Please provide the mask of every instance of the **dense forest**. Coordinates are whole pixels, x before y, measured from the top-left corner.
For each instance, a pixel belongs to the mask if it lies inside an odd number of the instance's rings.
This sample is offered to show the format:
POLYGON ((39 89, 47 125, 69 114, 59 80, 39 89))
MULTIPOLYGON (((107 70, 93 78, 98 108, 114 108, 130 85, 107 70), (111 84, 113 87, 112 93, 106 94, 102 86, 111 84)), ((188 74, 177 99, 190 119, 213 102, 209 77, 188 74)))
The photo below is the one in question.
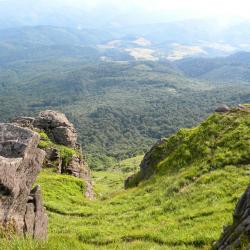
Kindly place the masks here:
POLYGON ((249 100, 250 92, 250 86, 243 82, 227 84, 219 84, 187 77, 175 66, 166 61, 158 62, 129 62, 125 63, 103 62, 87 62, 83 60, 64 57, 56 60, 20 61, 3 65, 0 70, 0 97, 1 120, 5 121, 14 116, 25 115, 31 115, 45 109, 54 109, 64 111, 77 126, 81 142, 85 150, 90 165, 94 168, 104 168, 112 165, 114 161, 123 159, 144 153, 156 140, 174 133, 180 127, 190 127, 196 124, 222 103, 233 104, 244 103, 249 100))
POLYGON ((171 62, 167 60, 149 61, 135 60, 123 51, 119 49, 98 50, 94 45, 102 42, 109 37, 108 33, 104 35, 94 31, 73 31, 65 28, 43 27, 18 29, 2 30, 0 34, 1 41, 0 46, 1 55, 0 64, 0 121, 6 121, 15 116, 35 114, 44 109, 52 109, 63 111, 77 127, 80 141, 85 151, 86 157, 91 167, 97 169, 107 168, 118 161, 145 153, 156 140, 172 134, 182 127, 190 127, 196 124, 206 117, 220 104, 232 105, 249 102, 250 96, 250 53, 239 53, 232 56, 221 58, 192 58, 171 62), (106 56, 113 60, 102 60, 106 56))

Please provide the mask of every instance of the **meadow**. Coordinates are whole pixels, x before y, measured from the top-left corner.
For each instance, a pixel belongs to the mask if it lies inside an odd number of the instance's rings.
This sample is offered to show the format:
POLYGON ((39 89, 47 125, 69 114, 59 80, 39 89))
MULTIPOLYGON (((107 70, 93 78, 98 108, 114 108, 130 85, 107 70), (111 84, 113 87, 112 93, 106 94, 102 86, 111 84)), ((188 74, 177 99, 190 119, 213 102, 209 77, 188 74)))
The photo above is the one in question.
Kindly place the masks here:
POLYGON ((235 205, 249 183, 250 175, 249 145, 250 131, 250 112, 234 110, 225 114, 214 114, 199 126, 190 130, 182 130, 172 137, 167 139, 164 147, 166 155, 162 158, 162 151, 158 156, 161 160, 156 164, 158 171, 147 180, 142 180, 134 187, 124 191, 123 180, 132 173, 143 156, 120 162, 121 168, 115 166, 107 171, 93 172, 94 187, 97 195, 96 200, 89 201, 83 197, 85 186, 82 180, 69 176, 56 174, 50 169, 44 169, 36 182, 41 185, 43 191, 44 203, 49 215, 49 242, 38 242, 25 239, 1 240, 0 245, 2 250, 13 249, 23 250, 44 249, 63 249, 110 250, 115 249, 128 250, 172 250, 211 249, 212 245, 220 236, 223 226, 232 223, 232 215, 235 205), (185 155, 186 145, 190 145, 190 153, 185 155), (172 142, 180 142, 180 134, 183 141, 177 145, 172 142))

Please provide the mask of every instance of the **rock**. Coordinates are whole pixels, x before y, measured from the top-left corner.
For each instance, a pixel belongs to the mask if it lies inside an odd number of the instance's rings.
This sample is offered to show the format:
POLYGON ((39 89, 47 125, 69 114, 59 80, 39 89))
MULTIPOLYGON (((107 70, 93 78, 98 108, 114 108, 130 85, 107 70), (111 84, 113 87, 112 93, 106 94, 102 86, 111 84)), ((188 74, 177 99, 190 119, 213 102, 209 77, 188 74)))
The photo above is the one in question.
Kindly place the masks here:
POLYGON ((13 124, 0 124, 0 223, 3 229, 9 230, 10 228, 20 235, 28 235, 35 238, 44 239, 47 235, 47 216, 42 205, 41 195, 38 193, 39 187, 32 191, 31 192, 32 187, 41 168, 45 156, 45 152, 37 148, 40 139, 38 134, 28 129, 22 128, 13 124))
POLYGON ((243 249, 250 249, 250 186, 249 186, 238 202, 236 206, 235 211, 233 217, 233 224, 230 226, 225 227, 224 231, 223 232, 219 241, 214 244, 213 249, 220 250, 229 250, 238 248, 243 249))
POLYGON ((73 148, 77 147, 77 133, 72 123, 71 124, 65 115, 65 114, 59 112, 57 111, 48 110, 40 112, 39 116, 35 118, 29 117, 18 117, 14 119, 11 120, 11 123, 14 123, 21 127, 35 129, 33 128, 37 128, 43 130, 48 135, 51 140, 58 144, 64 145, 73 148))
POLYGON ((226 105, 222 105, 220 106, 214 111, 220 113, 229 112, 230 110, 230 108, 226 105))
POLYGON ((238 107, 240 110, 250 111, 250 106, 248 105, 239 104, 238 107))
POLYGON ((79 152, 79 155, 74 155, 70 160, 65 163, 62 158, 58 149, 51 147, 45 148, 46 156, 44 166, 54 168, 56 167, 57 173, 65 173, 85 180, 87 187, 86 196, 90 198, 94 198, 94 193, 92 189, 92 184, 90 176, 90 172, 86 162, 83 160, 81 148, 77 142, 77 133, 72 123, 71 124, 64 114, 57 111, 47 110, 40 112, 38 117, 34 118, 28 117, 22 117, 16 118, 11 122, 14 122, 20 126, 24 127, 28 127, 34 129, 39 129, 44 131, 48 136, 51 140, 57 144, 63 145, 73 149, 79 152))
POLYGON ((86 189, 85 196, 86 197, 90 199, 94 199, 95 196, 93 190, 93 186, 91 178, 89 169, 87 164, 83 160, 81 156, 73 156, 68 165, 63 168, 62 169, 62 173, 66 173, 72 175, 72 176, 84 179, 86 185, 86 189))
POLYGON ((62 159, 58 150, 59 149, 53 148, 45 148, 46 156, 44 164, 46 167, 47 168, 54 168, 58 171, 56 172, 60 174, 62 173, 62 159))
POLYGON ((80 157, 76 156, 73 156, 68 165, 64 167, 66 168, 62 170, 62 172, 67 173, 71 175, 76 177, 81 178, 86 174, 87 174, 87 170, 86 172, 87 167, 83 161, 82 161, 80 157))
POLYGON ((35 119, 36 118, 31 117, 18 117, 13 119, 12 118, 11 123, 15 123, 20 126, 26 128, 31 128, 32 130, 33 126, 34 123, 35 119))
POLYGON ((34 198, 35 215, 34 232, 34 238, 39 239, 46 239, 47 235, 48 222, 48 218, 45 212, 45 210, 43 206, 41 192, 40 186, 36 186, 31 192, 31 194, 34 198))
POLYGON ((164 152, 161 152, 161 154, 157 153, 157 155, 155 152, 160 150, 162 151, 161 147, 165 142, 165 140, 163 139, 156 142, 156 143, 150 150, 150 151, 146 153, 140 165, 140 171, 137 173, 129 177, 125 180, 124 185, 125 189, 136 186, 138 185, 140 181, 148 179, 153 175, 154 175, 156 170, 154 166, 155 166, 155 162, 158 161, 166 156, 164 152))
POLYGON ((25 221, 25 229, 27 233, 27 234, 32 236, 36 239, 46 239, 47 235, 48 222, 48 218, 45 212, 45 210, 42 204, 42 199, 41 195, 40 186, 36 186, 31 192, 28 202, 26 206, 25 221))
POLYGON ((48 110, 40 113, 39 116, 35 119, 34 124, 35 127, 44 130, 51 140, 52 140, 56 143, 71 147, 75 147, 76 146, 77 138, 77 134, 75 129, 72 123, 70 123, 64 114, 56 111, 48 110))

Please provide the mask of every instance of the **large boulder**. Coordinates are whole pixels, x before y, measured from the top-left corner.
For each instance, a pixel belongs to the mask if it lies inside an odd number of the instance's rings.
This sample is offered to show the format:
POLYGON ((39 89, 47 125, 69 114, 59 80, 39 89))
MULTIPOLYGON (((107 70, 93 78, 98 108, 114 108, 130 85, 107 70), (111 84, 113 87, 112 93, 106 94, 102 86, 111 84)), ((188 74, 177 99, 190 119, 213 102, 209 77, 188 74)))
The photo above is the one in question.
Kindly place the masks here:
POLYGON ((60 144, 74 148, 77 144, 77 134, 75 129, 72 123, 70 123, 66 116, 62 113, 57 111, 49 110, 45 110, 47 111, 41 111, 37 118, 27 117, 18 117, 11 120, 11 122, 17 124, 22 127, 29 128, 34 129, 32 128, 37 128, 43 130, 44 130, 51 140, 58 144, 60 144))
POLYGON ((37 118, 34 121, 33 125, 38 128, 44 130, 53 141, 59 144, 65 145, 66 146, 75 147, 77 142, 77 134, 75 129, 72 123, 71 124, 65 115, 65 114, 59 112, 57 111, 48 110, 41 112, 37 118))
POLYGON ((31 236, 35 238, 44 239, 47 237, 47 227, 48 219, 42 204, 42 201, 39 187, 32 188, 33 185, 40 170, 45 156, 45 152, 37 148, 40 139, 38 134, 28 129, 22 128, 13 124, 0 124, 0 225, 3 230, 13 230, 18 234, 31 236))
POLYGON ((230 110, 230 108, 226 105, 222 105, 218 107, 217 107, 215 111, 215 112, 219 113, 223 113, 231 111, 230 110))
POLYGON ((47 110, 40 112, 38 117, 34 118, 30 117, 18 117, 12 120, 11 122, 20 126, 27 128, 43 130, 48 136, 50 140, 57 144, 62 145, 75 150, 78 154, 73 155, 71 158, 64 162, 63 158, 58 149, 52 146, 44 149, 46 152, 46 156, 44 166, 54 168, 56 168, 58 174, 65 173, 85 180, 87 187, 86 196, 89 198, 94 198, 94 193, 92 189, 92 183, 90 175, 90 171, 86 162, 83 158, 82 154, 82 150, 80 146, 77 142, 77 133, 72 122, 71 124, 64 114, 57 111, 47 110))
POLYGON ((233 217, 233 224, 229 226, 224 227, 224 230, 219 241, 215 243, 214 248, 214 249, 219 250, 243 249, 250 249, 250 186, 249 186, 238 202, 235 209, 233 217))

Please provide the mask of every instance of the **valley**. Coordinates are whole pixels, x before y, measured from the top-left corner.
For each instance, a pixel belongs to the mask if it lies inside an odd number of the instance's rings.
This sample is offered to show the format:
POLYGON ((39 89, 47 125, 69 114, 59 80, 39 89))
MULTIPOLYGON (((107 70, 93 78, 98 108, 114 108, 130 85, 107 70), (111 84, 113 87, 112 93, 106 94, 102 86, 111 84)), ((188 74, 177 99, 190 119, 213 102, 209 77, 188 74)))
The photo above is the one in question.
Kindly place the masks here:
POLYGON ((72 176, 56 174, 53 169, 44 169, 37 180, 43 191, 44 203, 49 215, 49 241, 45 243, 33 241, 0 241, 1 249, 15 249, 128 249, 211 249, 211 245, 219 238, 223 225, 232 223, 232 212, 239 197, 249 183, 250 166, 249 161, 249 111, 234 109, 229 112, 213 114, 197 127, 190 129, 182 129, 175 135, 165 140, 163 144, 150 151, 154 164, 146 166, 149 168, 153 167, 158 170, 147 180, 141 180, 139 186, 124 190, 123 185, 123 180, 132 174, 137 167, 140 159, 132 159, 121 163, 122 167, 104 172, 93 172, 94 187, 97 197, 91 201, 83 198, 84 188, 84 182, 72 176), (122 171, 128 165, 133 169, 122 171))
MULTIPOLYGON (((23 135, 17 138, 16 129, 25 134, 25 129, 30 129, 37 141, 37 152, 46 151, 44 161, 34 173, 40 173, 27 192, 27 200, 23 199, 25 216, 30 205, 32 213, 36 213, 37 199, 41 202, 32 192, 40 189, 45 210, 40 210, 48 216, 48 240, 42 241, 25 233, 35 230, 35 218, 29 231, 27 226, 30 221, 24 216, 23 238, 0 229, 0 249, 7 250, 99 250, 199 250, 218 249, 215 244, 223 233, 227 234, 231 229, 239 250, 245 250, 250 242, 246 231, 234 233, 232 224, 238 217, 233 215, 236 204, 248 202, 248 197, 238 202, 249 183, 250 169, 250 113, 249 109, 250 91, 250 76, 249 25, 248 21, 222 28, 215 22, 191 20, 162 23, 123 25, 112 23, 106 15, 102 25, 95 25, 94 17, 80 19, 80 12, 67 20, 68 25, 63 26, 64 18, 51 20, 47 25, 40 24, 42 19, 15 17, 12 22, 5 23, 3 12, 0 17, 0 124, 14 123, 10 125, 3 125, 2 133, 8 139, 0 141, 0 160, 17 162, 23 160, 28 154, 32 159, 32 147, 23 142, 23 135), (15 150, 21 145, 30 152, 17 158, 15 150), (5 126, 10 126, 14 138, 9 138, 5 126), (23 116, 24 126, 15 118, 23 116), (225 111, 214 112, 219 107, 225 111), (34 185, 40 185, 39 189, 34 189, 34 185), (238 32, 239 28, 246 32, 238 32)), ((4 173, 0 182, 0 208, 7 196, 14 197, 18 187, 10 191, 1 182, 7 172, 2 162, 0 169, 4 173)), ((11 183, 15 184, 14 177, 20 177, 17 167, 17 174, 10 175, 11 183)), ((39 9, 32 9, 36 14, 39 9)))
MULTIPOLYGON (((168 62, 132 62, 125 64, 102 62, 88 62, 75 58, 63 57, 59 59, 27 62, 20 61, 2 66, 0 73, 1 77, 0 84, 0 121, 6 121, 14 116, 36 114, 43 109, 54 109, 64 112, 76 126, 79 132, 80 141, 88 158, 91 169, 104 169, 114 165, 116 161, 121 160, 145 153, 154 142, 162 137, 169 136, 182 127, 192 127, 213 112, 217 106, 223 103, 230 105, 249 102, 250 86, 247 82, 248 78, 231 82, 220 82, 219 75, 216 81, 209 81, 195 78, 184 75, 175 65, 168 62)), ((245 66, 245 71, 249 69, 245 66)))

